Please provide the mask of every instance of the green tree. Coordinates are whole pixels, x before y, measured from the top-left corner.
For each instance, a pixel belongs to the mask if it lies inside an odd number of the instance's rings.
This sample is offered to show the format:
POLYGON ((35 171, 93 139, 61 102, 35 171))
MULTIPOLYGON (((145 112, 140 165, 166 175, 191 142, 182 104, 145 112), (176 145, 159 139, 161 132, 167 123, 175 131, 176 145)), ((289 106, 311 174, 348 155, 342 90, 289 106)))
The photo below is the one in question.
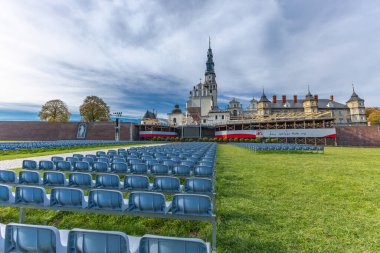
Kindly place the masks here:
POLYGON ((367 121, 370 122, 372 124, 380 124, 380 111, 374 111, 368 116, 367 121))
POLYGON ((87 122, 106 121, 110 121, 110 109, 108 105, 100 98, 96 96, 87 96, 83 103, 80 107, 80 112, 83 121, 87 122))
POLYGON ((62 100, 56 99, 55 100, 51 100, 42 105, 41 110, 39 113, 39 118, 42 120, 50 122, 68 122, 70 118, 70 113, 67 106, 62 100))

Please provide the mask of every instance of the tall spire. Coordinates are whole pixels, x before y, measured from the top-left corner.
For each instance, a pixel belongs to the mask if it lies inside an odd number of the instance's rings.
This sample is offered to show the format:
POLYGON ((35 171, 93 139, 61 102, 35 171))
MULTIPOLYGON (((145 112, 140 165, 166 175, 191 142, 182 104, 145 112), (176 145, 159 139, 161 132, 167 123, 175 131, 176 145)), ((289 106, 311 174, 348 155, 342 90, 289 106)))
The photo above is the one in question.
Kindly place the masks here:
POLYGON ((264 86, 262 90, 262 95, 259 101, 260 102, 270 102, 267 98, 264 91, 264 86))
POLYGON ((205 75, 210 74, 215 74, 214 69, 213 55, 211 47, 211 39, 209 36, 209 48, 207 54, 206 70, 205 75))

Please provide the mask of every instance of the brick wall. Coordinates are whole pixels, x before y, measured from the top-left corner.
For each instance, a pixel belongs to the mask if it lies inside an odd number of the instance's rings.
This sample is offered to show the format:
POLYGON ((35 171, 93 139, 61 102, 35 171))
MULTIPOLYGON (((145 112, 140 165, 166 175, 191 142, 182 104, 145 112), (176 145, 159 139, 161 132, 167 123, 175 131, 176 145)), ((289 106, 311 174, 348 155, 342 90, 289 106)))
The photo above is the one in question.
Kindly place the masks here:
MULTIPOLYGON (((0 122, 0 140, 29 141, 65 140, 75 140, 76 138, 77 129, 79 122, 58 123, 50 122, 0 122)), ((115 127, 113 122, 97 122, 88 124, 86 139, 88 140, 115 140, 115 127)), ((120 140, 130 140, 131 130, 132 128, 132 139, 135 140, 138 138, 138 130, 134 123, 121 123, 120 140)))
POLYGON ((375 146, 380 147, 380 126, 340 126, 336 127, 337 137, 337 144, 340 146, 375 146))

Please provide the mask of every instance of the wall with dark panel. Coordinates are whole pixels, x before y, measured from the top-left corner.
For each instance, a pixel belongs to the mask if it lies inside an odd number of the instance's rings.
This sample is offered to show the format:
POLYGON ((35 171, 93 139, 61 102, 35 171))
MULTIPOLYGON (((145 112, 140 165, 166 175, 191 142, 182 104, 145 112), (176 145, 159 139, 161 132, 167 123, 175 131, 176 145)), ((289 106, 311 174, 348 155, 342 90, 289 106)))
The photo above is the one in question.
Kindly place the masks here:
MULTIPOLYGON (((21 141, 37 141, 60 140, 75 140, 79 122, 58 123, 48 122, 0 122, 0 140, 21 141)), ((338 126, 336 129, 337 137, 336 141, 338 146, 380 146, 380 126, 338 126)), ((115 140, 115 127, 114 122, 96 122, 94 123, 88 123, 86 139, 89 140, 115 140)), ((138 140, 139 136, 137 126, 133 123, 121 123, 120 140, 138 140)), ((213 137, 213 129, 203 129, 202 134, 204 136, 213 137)))
MULTIPOLYGON (((39 141, 62 140, 75 140, 76 139, 77 130, 79 122, 58 123, 54 122, 0 122, 0 140, 25 141, 39 141)), ((86 140, 115 140, 115 126, 113 122, 95 122, 93 123, 88 123, 86 138, 86 140)), ((121 123, 120 136, 121 140, 132 140, 138 140, 138 130, 135 124, 131 123, 121 123)))
POLYGON ((336 141, 338 146, 366 146, 370 147, 371 146, 376 147, 374 146, 380 147, 380 126, 340 126, 336 127, 337 137, 336 141))

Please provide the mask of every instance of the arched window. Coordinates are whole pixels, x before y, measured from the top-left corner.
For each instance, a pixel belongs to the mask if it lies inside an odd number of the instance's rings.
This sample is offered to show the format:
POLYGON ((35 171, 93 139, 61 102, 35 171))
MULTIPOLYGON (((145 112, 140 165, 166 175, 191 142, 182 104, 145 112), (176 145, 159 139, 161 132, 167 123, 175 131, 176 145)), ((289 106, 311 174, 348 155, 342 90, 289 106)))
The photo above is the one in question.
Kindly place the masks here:
POLYGON ((173 123, 177 123, 177 119, 175 118, 173 118, 173 123))
POLYGON ((233 116, 237 116, 237 110, 233 110, 233 116))

